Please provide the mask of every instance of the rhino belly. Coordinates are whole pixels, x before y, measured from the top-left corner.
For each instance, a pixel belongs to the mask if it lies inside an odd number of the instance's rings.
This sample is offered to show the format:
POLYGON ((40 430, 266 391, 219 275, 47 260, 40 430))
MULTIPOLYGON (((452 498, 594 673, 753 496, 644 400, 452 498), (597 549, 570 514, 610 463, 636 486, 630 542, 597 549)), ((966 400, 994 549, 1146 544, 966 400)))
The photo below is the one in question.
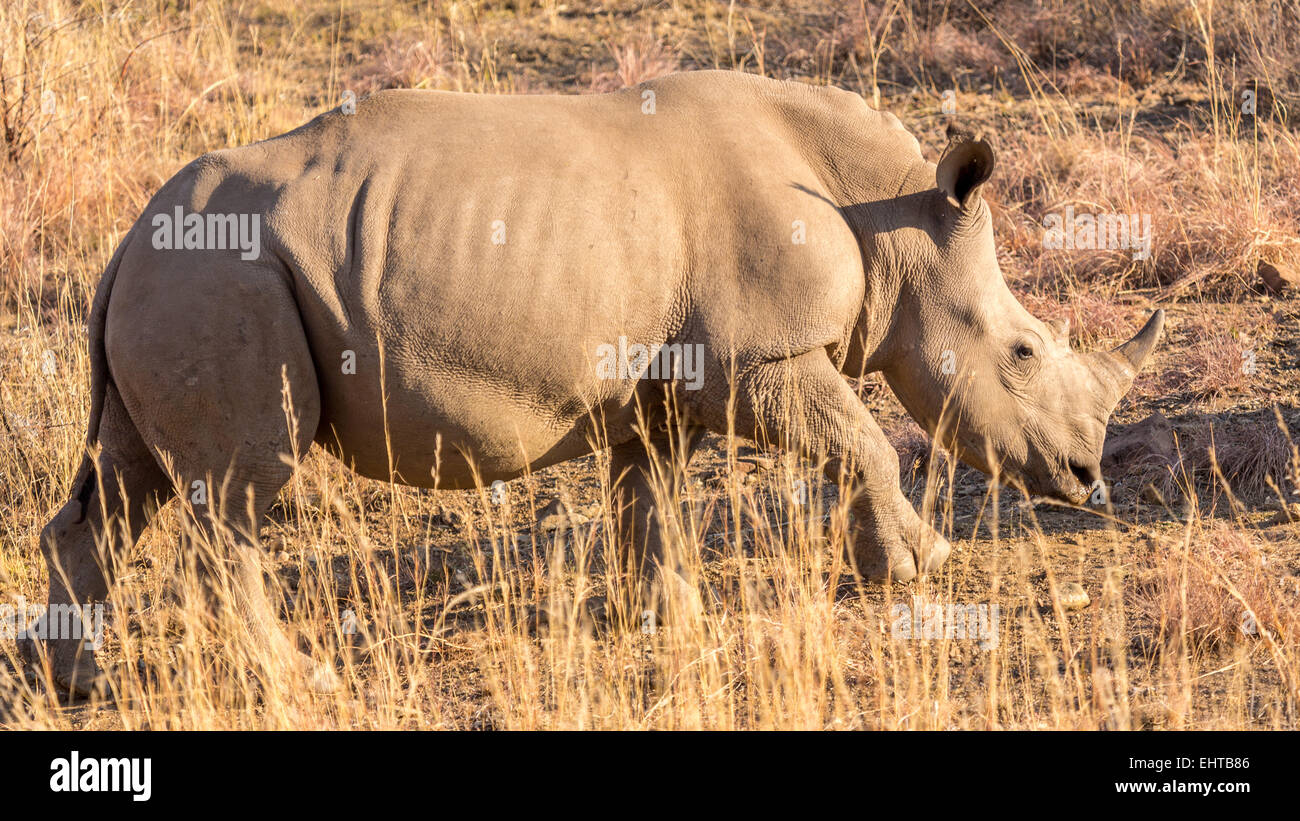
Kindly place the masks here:
MULTIPOLYGON (((384 346, 383 388, 380 392, 379 348, 357 350, 356 372, 317 366, 323 413, 315 440, 363 476, 423 487, 462 488, 509 479, 590 453, 593 431, 616 442, 632 437, 635 406, 632 395, 636 385, 620 385, 597 379, 589 372, 580 375, 554 362, 532 362, 524 353, 496 352, 496 369, 466 367, 465 357, 454 352, 418 347, 413 351, 410 338, 384 346)), ((476 348, 479 357, 492 354, 476 348)))
POLYGON ((385 437, 382 411, 345 400, 330 402, 316 441, 355 471, 372 479, 387 480, 390 476, 390 452, 393 478, 400 483, 414 486, 462 489, 500 479, 506 480, 591 452, 581 437, 573 436, 577 423, 571 422, 568 430, 522 406, 510 407, 508 413, 489 414, 487 408, 506 409, 500 399, 486 394, 476 399, 470 391, 449 391, 438 398, 409 396, 391 397, 385 437))

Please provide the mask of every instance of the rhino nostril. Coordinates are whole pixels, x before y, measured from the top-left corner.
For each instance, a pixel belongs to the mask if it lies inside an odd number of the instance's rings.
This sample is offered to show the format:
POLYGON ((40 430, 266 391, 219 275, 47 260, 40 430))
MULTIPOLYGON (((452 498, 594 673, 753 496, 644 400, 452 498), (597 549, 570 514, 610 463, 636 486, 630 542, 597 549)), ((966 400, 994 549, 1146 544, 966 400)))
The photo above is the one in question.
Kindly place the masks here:
POLYGON ((1069 465, 1071 473, 1086 487, 1091 487, 1102 478, 1099 464, 1094 463, 1088 464, 1074 460, 1070 460, 1069 465))

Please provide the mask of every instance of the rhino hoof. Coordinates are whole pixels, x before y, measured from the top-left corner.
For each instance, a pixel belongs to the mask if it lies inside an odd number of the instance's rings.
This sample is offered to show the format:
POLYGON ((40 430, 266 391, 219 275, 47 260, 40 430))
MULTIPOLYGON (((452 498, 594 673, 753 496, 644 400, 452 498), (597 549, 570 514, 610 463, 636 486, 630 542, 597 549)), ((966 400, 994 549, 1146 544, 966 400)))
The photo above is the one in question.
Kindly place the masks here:
POLYGON ((868 555, 858 554, 858 569, 870 582, 883 584, 891 582, 905 583, 937 571, 941 568, 951 552, 951 545, 942 535, 931 531, 914 538, 911 542, 916 548, 897 546, 892 549, 871 548, 868 555))
POLYGON ((897 564, 891 566, 888 580, 901 583, 909 582, 916 578, 918 574, 914 562, 909 560, 904 563, 897 564))
POLYGON ((107 678, 92 657, 81 655, 71 664, 57 665, 53 671, 53 679, 56 684, 74 695, 89 697, 93 695, 104 696, 108 693, 107 678))
POLYGON ((927 575, 938 571, 946 561, 951 552, 951 544, 947 539, 938 533, 932 535, 933 541, 924 562, 918 559, 921 575, 927 575))
POLYGON ((53 684, 74 696, 106 695, 108 691, 107 678, 96 662, 89 644, 74 649, 56 644, 47 644, 43 652, 38 640, 25 636, 17 640, 18 655, 25 663, 40 668, 48 659, 50 676, 53 684))
POLYGON ((886 552, 873 546, 867 555, 863 555, 862 548, 858 549, 855 563, 857 571, 867 580, 874 584, 887 584, 891 582, 905 583, 914 579, 917 575, 916 567, 910 551, 901 550, 886 552))

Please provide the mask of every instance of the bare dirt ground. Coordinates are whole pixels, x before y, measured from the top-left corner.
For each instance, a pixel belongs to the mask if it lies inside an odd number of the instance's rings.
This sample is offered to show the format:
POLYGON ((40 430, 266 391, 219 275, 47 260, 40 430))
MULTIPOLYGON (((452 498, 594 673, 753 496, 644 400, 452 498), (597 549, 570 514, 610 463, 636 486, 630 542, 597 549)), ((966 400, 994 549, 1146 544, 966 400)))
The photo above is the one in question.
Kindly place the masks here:
POLYGON ((1300 7, 1294 4, 1170 2, 778 3, 761 8, 720 2, 288 4, 19 2, 0 14, 4 118, 0 218, 0 601, 43 601, 46 581, 36 537, 66 496, 79 456, 89 401, 84 317, 95 283, 116 242, 160 183, 200 152, 278 134, 336 103, 343 92, 407 86, 489 93, 599 93, 677 70, 720 67, 848 88, 898 115, 934 160, 952 117, 995 140, 1000 162, 990 192, 1003 271, 1028 308, 1044 320, 1069 319, 1076 349, 1122 343, 1154 307, 1167 309, 1166 339, 1111 420, 1108 503, 1076 508, 1027 500, 935 451, 876 376, 855 384, 900 451, 904 486, 955 545, 944 571, 910 585, 866 586, 843 564, 844 507, 814 467, 711 436, 691 464, 676 541, 686 568, 673 606, 651 630, 612 632, 605 617, 604 535, 610 525, 602 453, 480 492, 431 492, 362 480, 313 451, 263 529, 268 572, 305 647, 336 662, 347 686, 329 698, 291 691, 240 638, 239 613, 207 614, 187 599, 176 512, 167 510, 126 560, 108 621, 109 694, 71 699, 16 657, 13 639, 0 636, 0 727, 868 728, 1295 729, 1300 670, 1300 456, 1290 438, 1300 434, 1300 322, 1296 105, 1300 100, 1300 7), (1150 216, 1152 244, 1146 260, 1125 249, 1055 249, 1044 246, 1045 217, 1065 210, 1150 216), (954 629, 952 606, 974 612, 978 636, 954 629), (1261 268, 1292 278, 1290 287, 1267 288, 1261 268))

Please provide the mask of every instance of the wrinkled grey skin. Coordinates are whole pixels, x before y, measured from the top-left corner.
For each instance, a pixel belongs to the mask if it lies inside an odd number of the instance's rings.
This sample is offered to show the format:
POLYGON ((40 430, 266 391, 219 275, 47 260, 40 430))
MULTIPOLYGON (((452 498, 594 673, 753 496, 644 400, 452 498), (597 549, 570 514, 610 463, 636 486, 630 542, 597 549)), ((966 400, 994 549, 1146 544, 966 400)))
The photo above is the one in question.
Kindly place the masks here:
MULTIPOLYGON (((266 601, 257 550, 257 524, 293 471, 287 456, 318 442, 365 476, 449 489, 513 478, 591 452, 593 439, 610 446, 625 566, 635 573, 660 551, 649 476, 651 461, 668 450, 661 381, 598 378, 597 346, 617 343, 703 345, 703 388, 673 394, 686 420, 676 452, 683 464, 703 431, 736 432, 826 460, 828 474, 855 486, 853 561, 869 578, 907 580, 940 567, 950 548, 916 513, 898 488, 898 457, 842 375, 881 372, 911 414, 971 464, 1042 494, 1080 502, 1097 477, 1107 417, 1160 334, 1160 315, 1120 351, 1081 356, 1021 307, 1003 283, 981 185, 992 171, 993 152, 979 139, 955 139, 936 169, 893 116, 875 111, 854 94, 721 72, 678 74, 609 95, 508 97, 389 90, 362 101, 351 116, 334 110, 279 138, 198 158, 162 187, 112 258, 96 294, 90 324, 93 404, 88 436, 91 449, 68 501, 41 534, 51 574, 50 603, 103 601, 112 583, 95 536, 113 524, 112 550, 127 551, 162 502, 206 480, 209 502, 192 506, 200 528, 228 532, 236 542, 236 590, 254 635, 322 691, 335 685, 332 669, 295 654, 266 601), (153 217, 179 207, 188 212, 262 214, 261 255, 245 262, 236 251, 155 249, 153 217), (297 427, 286 424, 282 390, 287 383, 297 427), (355 373, 343 372, 347 351, 355 355, 355 373), (637 414, 647 414, 647 448, 637 414)), ((68 639, 46 643, 55 676, 65 686, 87 691, 99 675, 89 647, 68 639)))

